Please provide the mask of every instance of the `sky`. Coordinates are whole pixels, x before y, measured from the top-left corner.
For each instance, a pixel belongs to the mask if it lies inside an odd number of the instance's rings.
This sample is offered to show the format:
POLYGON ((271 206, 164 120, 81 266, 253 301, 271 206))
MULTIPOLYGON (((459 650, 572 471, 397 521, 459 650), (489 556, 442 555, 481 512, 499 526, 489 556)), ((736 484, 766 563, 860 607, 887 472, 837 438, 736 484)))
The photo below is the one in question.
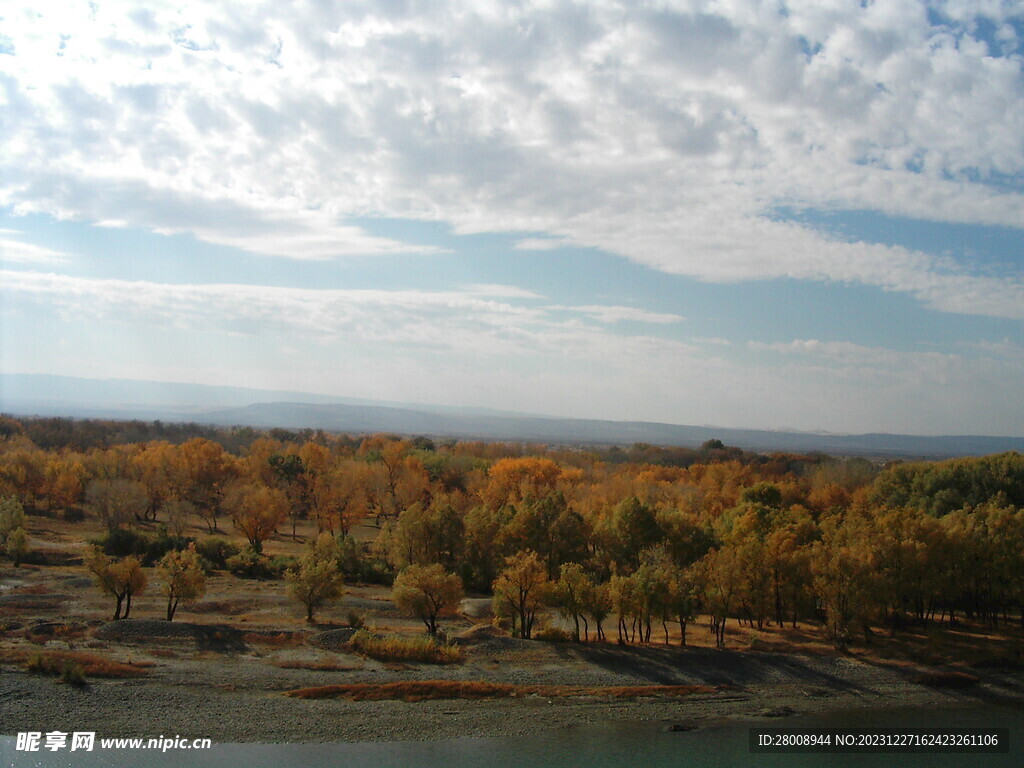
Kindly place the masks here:
POLYGON ((603 2, 154 2, 5 3, 0 8, 0 371, 234 385, 565 416, 753 428, 928 434, 1024 435, 1024 0, 603 2))

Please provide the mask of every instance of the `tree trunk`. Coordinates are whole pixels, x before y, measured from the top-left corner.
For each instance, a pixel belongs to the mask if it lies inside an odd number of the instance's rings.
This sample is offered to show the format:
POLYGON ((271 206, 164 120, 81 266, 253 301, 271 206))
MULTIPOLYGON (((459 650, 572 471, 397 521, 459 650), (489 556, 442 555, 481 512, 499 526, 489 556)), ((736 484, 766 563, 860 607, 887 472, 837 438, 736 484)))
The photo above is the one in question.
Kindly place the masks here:
POLYGON ((124 596, 122 595, 116 595, 116 609, 112 620, 121 620, 121 613, 124 596))
POLYGON ((178 599, 173 599, 169 597, 168 601, 167 610, 167 621, 172 621, 175 614, 178 603, 178 599))

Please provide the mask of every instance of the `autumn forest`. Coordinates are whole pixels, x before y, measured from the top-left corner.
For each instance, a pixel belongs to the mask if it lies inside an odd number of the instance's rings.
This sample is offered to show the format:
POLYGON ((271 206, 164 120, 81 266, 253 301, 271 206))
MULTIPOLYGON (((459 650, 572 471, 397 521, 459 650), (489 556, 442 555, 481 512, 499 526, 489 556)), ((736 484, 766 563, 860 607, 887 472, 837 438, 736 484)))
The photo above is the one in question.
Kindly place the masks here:
POLYGON ((1024 623, 1024 457, 1015 453, 933 462, 891 461, 809 455, 749 453, 712 440, 697 448, 567 448, 375 435, 360 437, 301 431, 206 428, 194 425, 5 418, 0 429, 0 544, 13 565, 82 564, 108 596, 115 619, 130 616, 132 598, 149 582, 167 597, 166 619, 203 592, 205 575, 217 571, 243 578, 283 579, 310 622, 352 583, 389 587, 392 601, 433 637, 466 596, 490 599, 495 622, 516 637, 684 646, 695 631, 709 633, 720 647, 733 627, 812 625, 837 650, 932 626, 971 622, 992 628, 1024 623), (69 526, 101 522, 104 533, 75 552, 56 551, 32 533, 36 520, 58 520, 69 526), (303 540, 302 554, 282 554, 277 543, 303 540))

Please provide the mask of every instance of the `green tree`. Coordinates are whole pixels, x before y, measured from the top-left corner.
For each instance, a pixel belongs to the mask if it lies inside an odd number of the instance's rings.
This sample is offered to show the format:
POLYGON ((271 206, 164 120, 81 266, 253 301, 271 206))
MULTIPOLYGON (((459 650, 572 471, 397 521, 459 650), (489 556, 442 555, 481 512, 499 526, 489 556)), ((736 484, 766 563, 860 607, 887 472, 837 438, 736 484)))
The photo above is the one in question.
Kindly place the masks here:
POLYGON ((6 553, 12 560, 14 567, 19 567, 27 554, 29 550, 28 542, 29 538, 25 528, 17 527, 7 535, 4 547, 6 553))
POLYGON ((630 629, 632 629, 632 638, 635 642, 637 623, 638 619, 642 610, 642 598, 636 578, 632 575, 626 576, 619 574, 614 574, 609 583, 609 592, 613 612, 617 614, 618 643, 622 645, 630 641, 630 629))
POLYGON ((584 639, 589 639, 586 616, 587 610, 587 600, 590 593, 595 587, 579 563, 566 563, 561 566, 560 578, 552 586, 549 596, 551 603, 564 618, 574 620, 574 638, 577 643, 581 640, 580 624, 581 618, 585 626, 584 639))
POLYGON ((535 551, 547 567, 549 580, 556 578, 563 563, 585 559, 588 553, 588 533, 586 524, 581 515, 570 509, 563 494, 558 491, 535 498, 529 498, 520 504, 508 525, 506 533, 515 549, 521 550, 528 549, 535 551))
POLYGON ((594 583, 584 591, 583 597, 584 619, 588 616, 594 621, 597 641, 602 641, 606 639, 603 629, 603 622, 612 611, 612 601, 608 583, 594 583))
POLYGON ((741 563, 734 548, 730 547, 723 547, 712 551, 701 560, 697 571, 702 591, 702 601, 711 618, 711 627, 718 648, 725 648, 725 639, 726 623, 733 610, 737 592, 740 587, 743 576, 741 563))
POLYGON ((618 551, 616 560, 631 571, 639 567, 640 552, 657 544, 661 541, 663 534, 658 524, 654 509, 641 501, 635 496, 631 496, 619 503, 613 512, 613 523, 618 551))
POLYGON ((299 560, 298 567, 287 572, 286 579, 290 594, 306 607, 306 622, 314 623, 316 610, 341 598, 345 592, 343 577, 338 567, 337 552, 333 538, 327 533, 323 533, 309 545, 299 560))
POLYGON ((810 561, 815 592, 825 612, 825 628, 827 637, 839 651, 848 646, 852 629, 858 624, 864 629, 866 637, 870 637, 869 623, 871 606, 874 601, 874 584, 878 561, 870 544, 872 531, 869 521, 859 516, 849 516, 843 520, 829 518, 822 522, 823 539, 813 545, 810 561))
POLYGON ((14 561, 16 549, 19 553, 17 559, 16 566, 19 564, 27 549, 27 535, 25 528, 27 521, 21 502, 15 496, 7 496, 0 499, 0 550, 5 551, 14 561), (21 538, 25 539, 18 543, 21 538))

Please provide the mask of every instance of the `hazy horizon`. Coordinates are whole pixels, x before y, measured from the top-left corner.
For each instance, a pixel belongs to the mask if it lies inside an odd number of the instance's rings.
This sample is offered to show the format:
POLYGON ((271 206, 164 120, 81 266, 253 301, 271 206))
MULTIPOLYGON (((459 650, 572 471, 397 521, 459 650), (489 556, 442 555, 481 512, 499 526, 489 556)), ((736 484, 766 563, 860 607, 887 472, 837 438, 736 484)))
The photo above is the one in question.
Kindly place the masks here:
POLYGON ((850 434, 1022 435, 1024 416, 1024 4, 883 2, 873 3, 484 4, 390 5, 172 4, 139 6, 7 3, 0 17, 0 371, 284 390, 384 402, 483 408, 560 417, 850 434))
POLYGON ((651 445, 695 448, 713 439, 754 452, 788 452, 884 458, 931 459, 1024 452, 1024 435, 913 435, 894 433, 843 433, 786 429, 763 430, 717 425, 691 425, 660 422, 575 419, 492 409, 346 398, 314 393, 119 379, 84 379, 64 376, 0 373, 0 413, 13 414, 15 418, 56 417, 125 421, 194 423, 225 428, 243 426, 264 429, 318 429, 337 434, 391 434, 489 442, 520 442, 569 446, 651 445))

